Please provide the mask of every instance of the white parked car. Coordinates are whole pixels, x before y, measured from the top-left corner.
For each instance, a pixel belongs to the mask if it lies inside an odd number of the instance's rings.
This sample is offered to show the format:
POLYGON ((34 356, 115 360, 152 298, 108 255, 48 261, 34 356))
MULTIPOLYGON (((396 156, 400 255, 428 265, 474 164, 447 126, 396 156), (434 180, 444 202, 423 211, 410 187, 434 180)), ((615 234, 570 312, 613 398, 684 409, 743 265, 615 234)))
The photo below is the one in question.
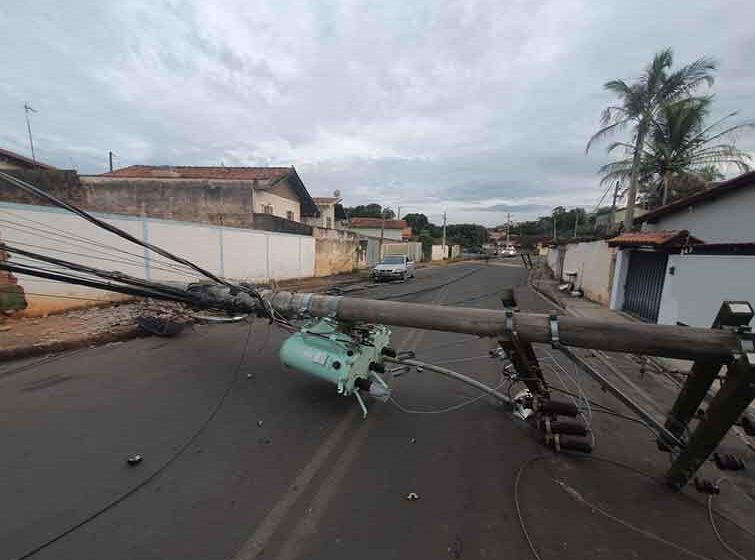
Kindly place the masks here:
POLYGON ((515 247, 513 245, 509 245, 502 249, 501 252, 501 256, 506 257, 512 257, 517 255, 517 251, 515 247))
POLYGON ((388 280, 404 280, 415 277, 415 263, 409 257, 402 255, 388 255, 383 258, 381 262, 374 267, 373 272, 373 277, 375 281, 388 280))

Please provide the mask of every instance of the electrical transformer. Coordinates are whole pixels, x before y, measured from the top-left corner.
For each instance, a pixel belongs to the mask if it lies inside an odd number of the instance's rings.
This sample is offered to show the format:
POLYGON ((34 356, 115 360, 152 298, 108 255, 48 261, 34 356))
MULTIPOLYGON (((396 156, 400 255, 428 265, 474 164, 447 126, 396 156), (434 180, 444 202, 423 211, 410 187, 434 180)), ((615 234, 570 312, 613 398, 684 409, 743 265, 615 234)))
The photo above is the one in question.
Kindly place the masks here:
POLYGON ((341 330, 337 321, 327 318, 307 322, 299 331, 288 338, 281 346, 279 356, 284 365, 310 374, 335 384, 339 393, 346 396, 355 394, 362 405, 358 393, 359 389, 368 391, 375 396, 371 387, 373 379, 383 384, 377 373, 384 370, 382 359, 384 352, 389 353, 390 330, 382 325, 357 325, 341 330))

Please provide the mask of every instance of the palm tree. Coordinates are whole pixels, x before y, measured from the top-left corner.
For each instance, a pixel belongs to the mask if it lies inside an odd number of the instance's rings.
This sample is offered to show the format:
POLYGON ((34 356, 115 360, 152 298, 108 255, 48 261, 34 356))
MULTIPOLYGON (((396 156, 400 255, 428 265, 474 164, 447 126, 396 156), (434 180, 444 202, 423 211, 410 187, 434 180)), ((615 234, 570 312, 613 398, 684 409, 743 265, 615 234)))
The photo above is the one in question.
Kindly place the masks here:
MULTIPOLYGON (((649 128, 645 143, 640 150, 639 177, 651 197, 665 205, 670 197, 676 198, 705 188, 707 183, 723 176, 720 171, 720 166, 733 165, 741 172, 748 172, 751 158, 747 153, 737 149, 733 141, 733 135, 743 128, 752 127, 754 123, 726 124, 737 113, 731 113, 709 125, 705 124, 712 102, 712 96, 686 98, 661 104, 649 128)), ((607 164, 600 169, 604 174, 603 183, 630 177, 634 159, 635 147, 625 143, 617 142, 608 147, 610 151, 623 147, 632 157, 607 164)))
POLYGON ((673 61, 672 49, 666 49, 657 53, 642 75, 630 85, 623 80, 613 80, 604 84, 604 89, 615 94, 619 99, 619 104, 606 107, 602 113, 600 122, 601 127, 589 140, 586 147, 587 152, 594 142, 605 138, 631 125, 633 129, 634 142, 624 226, 625 231, 631 231, 633 224, 634 208, 640 171, 641 155, 646 136, 662 104, 690 96, 703 82, 711 86, 713 82, 712 73, 717 66, 711 59, 702 58, 673 72, 670 71, 673 61))

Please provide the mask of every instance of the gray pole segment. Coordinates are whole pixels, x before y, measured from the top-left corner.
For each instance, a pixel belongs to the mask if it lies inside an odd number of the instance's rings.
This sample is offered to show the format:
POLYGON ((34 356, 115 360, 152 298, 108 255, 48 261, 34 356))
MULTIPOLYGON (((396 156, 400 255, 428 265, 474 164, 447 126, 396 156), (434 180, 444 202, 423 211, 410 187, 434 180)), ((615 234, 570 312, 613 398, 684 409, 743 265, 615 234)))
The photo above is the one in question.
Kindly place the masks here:
MULTIPOLYGON (((497 310, 444 306, 299 293, 262 291, 262 295, 269 300, 275 310, 285 316, 311 315, 317 317, 332 317, 345 321, 374 323, 485 336, 507 337, 505 313, 497 310)), ((598 321, 579 317, 560 316, 558 320, 560 341, 567 346, 688 359, 719 359, 728 363, 739 346, 735 333, 714 329, 633 323, 618 323, 598 321)), ((534 343, 551 343, 549 316, 542 314, 516 313, 513 326, 523 341, 534 343)))

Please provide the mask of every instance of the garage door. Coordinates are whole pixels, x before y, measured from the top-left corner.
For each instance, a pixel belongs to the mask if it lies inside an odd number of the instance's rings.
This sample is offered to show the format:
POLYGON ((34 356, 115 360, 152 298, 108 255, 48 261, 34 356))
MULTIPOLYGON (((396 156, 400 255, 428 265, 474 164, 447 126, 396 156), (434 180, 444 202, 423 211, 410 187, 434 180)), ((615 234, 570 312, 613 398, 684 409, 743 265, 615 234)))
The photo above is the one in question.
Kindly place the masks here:
POLYGON ((632 251, 626 280, 623 310, 637 316, 646 321, 653 322, 657 321, 665 277, 666 267, 668 256, 664 253, 640 251, 632 251))

